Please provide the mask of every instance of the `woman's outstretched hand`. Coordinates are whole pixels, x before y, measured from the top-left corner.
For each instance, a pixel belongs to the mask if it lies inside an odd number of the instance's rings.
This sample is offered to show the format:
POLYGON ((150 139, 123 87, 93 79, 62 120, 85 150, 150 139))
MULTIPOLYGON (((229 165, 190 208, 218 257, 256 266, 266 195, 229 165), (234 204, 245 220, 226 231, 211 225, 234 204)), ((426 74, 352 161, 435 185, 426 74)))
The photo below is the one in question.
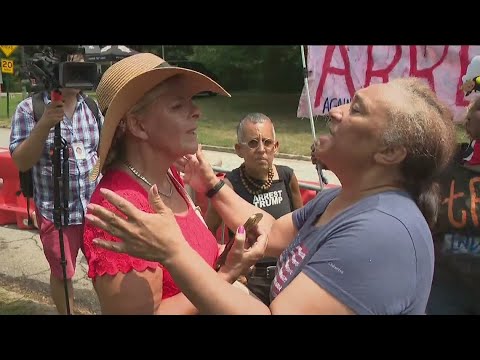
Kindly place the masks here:
POLYGON ((94 239, 94 243, 103 248, 120 253, 126 253, 132 256, 154 261, 163 262, 175 254, 178 244, 186 241, 170 208, 165 205, 158 193, 158 188, 154 184, 149 192, 149 201, 155 213, 149 213, 139 210, 132 204, 120 196, 107 189, 99 190, 105 199, 126 216, 125 218, 95 204, 88 204, 89 213, 85 216, 94 225, 123 240, 122 242, 114 242, 101 239, 94 239))
MULTIPOLYGON (((105 249, 120 253, 125 253, 138 258, 165 263, 177 255, 186 241, 177 223, 173 213, 163 202, 158 192, 156 185, 153 185, 149 192, 149 202, 155 213, 148 213, 138 209, 128 201, 108 189, 101 189, 100 191, 107 201, 125 216, 119 215, 106 209, 100 205, 92 204, 87 205, 90 212, 85 216, 92 224, 123 240, 119 242, 108 241, 103 239, 93 239, 95 244, 105 249)), ((263 257, 267 243, 267 237, 265 232, 259 229, 253 234, 248 234, 249 241, 245 241, 247 236, 241 227, 237 233, 226 258, 225 264, 221 267, 220 272, 228 275, 234 279, 240 275, 247 272, 250 267, 263 257)))

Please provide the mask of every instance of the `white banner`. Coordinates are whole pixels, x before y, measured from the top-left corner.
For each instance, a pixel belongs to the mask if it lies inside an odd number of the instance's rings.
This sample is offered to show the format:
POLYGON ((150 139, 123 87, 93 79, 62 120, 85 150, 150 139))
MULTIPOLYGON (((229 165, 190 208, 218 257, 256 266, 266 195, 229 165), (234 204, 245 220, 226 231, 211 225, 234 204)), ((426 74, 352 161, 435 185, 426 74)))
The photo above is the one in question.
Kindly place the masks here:
MULTIPOLYGON (((465 99, 464 92, 459 88, 462 84, 462 76, 466 74, 467 67, 473 57, 480 54, 480 46, 399 46, 308 46, 307 63, 309 74, 308 81, 310 93, 310 97, 314 115, 325 115, 332 108, 350 101, 356 90, 368 86, 369 84, 386 82, 393 78, 413 76, 424 79, 444 102, 449 106, 454 113, 455 121, 462 121, 465 113, 465 108, 472 99, 480 94, 474 92, 465 99)), ((309 117, 308 103, 305 87, 301 95, 297 113, 298 117, 309 117)))

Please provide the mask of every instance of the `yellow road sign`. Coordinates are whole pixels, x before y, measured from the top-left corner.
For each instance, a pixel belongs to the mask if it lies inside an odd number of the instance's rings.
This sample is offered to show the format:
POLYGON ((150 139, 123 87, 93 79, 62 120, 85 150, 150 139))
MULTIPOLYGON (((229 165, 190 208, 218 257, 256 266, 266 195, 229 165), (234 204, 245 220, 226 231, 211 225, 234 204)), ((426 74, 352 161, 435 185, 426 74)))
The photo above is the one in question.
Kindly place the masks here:
POLYGON ((14 72, 14 62, 13 60, 3 59, 4 58, 0 59, 1 63, 1 71, 2 73, 6 73, 13 74, 14 72))
POLYGON ((6 57, 9 57, 15 50, 18 46, 16 45, 0 45, 0 49, 2 50, 6 57))

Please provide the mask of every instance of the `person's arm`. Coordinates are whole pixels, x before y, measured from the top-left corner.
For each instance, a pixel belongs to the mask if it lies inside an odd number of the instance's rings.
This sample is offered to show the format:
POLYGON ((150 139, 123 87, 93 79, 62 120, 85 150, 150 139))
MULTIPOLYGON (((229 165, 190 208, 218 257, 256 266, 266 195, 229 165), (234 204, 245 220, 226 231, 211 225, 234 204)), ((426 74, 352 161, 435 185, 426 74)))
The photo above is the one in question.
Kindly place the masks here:
POLYGON ((265 315, 288 314, 353 314, 352 310, 317 284, 304 274, 297 276, 287 288, 268 307, 262 302, 239 289, 219 280, 211 269, 202 261, 200 256, 184 243, 178 243, 178 247, 171 257, 164 261, 172 276, 184 293, 197 307, 203 314, 220 314, 243 315, 248 314, 265 315))
MULTIPOLYGON (((373 216, 349 221, 344 228, 339 228, 319 250, 313 248, 309 251, 316 251, 305 265, 289 259, 283 263, 279 271, 286 274, 297 266, 302 266, 301 272, 291 282, 274 300, 269 307, 239 290, 218 279, 215 274, 185 242, 176 242, 162 260, 183 292, 202 313, 219 314, 322 314, 336 315, 357 314, 401 314, 412 304, 415 288, 415 282, 417 267, 415 260, 417 255, 404 225, 391 216, 381 213, 373 216), (377 224, 377 227, 368 225, 377 224)), ((427 260, 420 253, 421 261, 427 260)))
MULTIPOLYGON (((181 293, 162 300, 163 286, 163 270, 161 266, 154 269, 150 266, 143 271, 139 271, 132 269, 125 273, 119 270, 115 275, 106 274, 101 276, 97 276, 95 280, 95 288, 102 310, 102 314, 152 314, 187 315, 198 314, 197 308, 181 293)), ((87 223, 86 237, 89 243, 93 238, 107 238, 111 241, 115 239, 112 236, 101 230, 93 227, 87 223)), ((106 252, 102 249, 96 247, 95 251, 98 259, 97 266, 102 260, 110 263, 103 266, 105 268, 114 266, 115 260, 108 257, 113 253, 106 252)), ((222 267, 218 272, 217 276, 226 282, 233 283, 235 279, 222 267)), ((127 264, 133 259, 125 256, 122 262, 123 266, 127 264)), ((137 259, 137 262, 142 260, 137 259)))
POLYGON ((205 214, 205 222, 208 228, 215 237, 215 235, 219 226, 221 225, 222 221, 221 217, 218 214, 213 206, 209 203, 207 210, 205 214))
POLYGON ((270 309, 260 301, 222 279, 186 242, 180 242, 173 256, 164 263, 177 284, 183 292, 165 300, 161 300, 161 295, 162 271, 158 267, 155 272, 146 271, 142 273, 133 272, 126 275, 118 275, 114 277, 108 277, 104 276, 97 279, 96 289, 102 306, 102 313, 107 314, 139 314, 150 313, 150 309, 156 314, 195 314, 199 312, 203 314, 260 314, 317 313, 321 312, 334 314, 349 313, 349 309, 311 281, 308 277, 303 275, 296 278, 288 288, 274 300, 270 309))
MULTIPOLYGON (((179 293, 162 301, 163 285, 163 271, 160 266, 154 270, 148 269, 142 272, 138 272, 133 270, 125 274, 120 272, 113 276, 108 275, 98 276, 95 281, 95 289, 101 305, 102 313, 106 315, 111 314, 139 315, 144 314, 167 315, 193 315, 198 314, 198 310, 188 299, 183 293, 179 293)), ((216 276, 229 283, 234 283, 231 279, 220 271, 216 276)))
MULTIPOLYGON (((161 300, 160 304, 155 312, 155 315, 198 315, 200 312, 185 295, 185 294, 181 292, 173 296, 163 300, 161 300)), ((223 281, 232 284, 235 280, 226 273, 221 270, 217 272, 217 277, 223 281)))
MULTIPOLYGON (((248 202, 239 196, 231 187, 225 185, 210 199, 210 203, 221 217, 228 228, 235 229, 244 224, 247 219, 254 213, 262 213, 263 217, 260 223, 267 232, 275 220, 270 214, 248 202)), ((187 160, 184 179, 196 192, 205 193, 216 186, 221 180, 217 177, 212 168, 204 156, 200 146, 195 156, 186 156, 187 160)))
POLYGON ((301 208, 303 206, 303 202, 302 198, 298 181, 294 173, 292 175, 289 186, 290 186, 292 197, 292 202, 294 210, 301 208))
MULTIPOLYGON (((219 226, 221 225, 223 220, 212 205, 210 201, 209 201, 207 210, 205 216, 205 221, 210 231, 215 235, 219 226)), ((233 186, 229 180, 225 178, 224 180, 225 184, 226 185, 233 189, 233 186)))
POLYGON ((225 282, 219 280, 212 271, 191 248, 178 249, 178 255, 172 258, 166 264, 175 281, 190 300, 195 304, 201 313, 208 314, 243 315, 281 315, 290 314, 315 315, 322 314, 339 315, 354 314, 351 309, 322 288, 303 273, 297 276, 291 283, 272 303, 269 308, 259 300, 247 294, 243 291, 225 282))
POLYGON ((49 104, 45 105, 45 111, 40 120, 35 125, 33 114, 26 109, 25 106, 17 107, 12 123, 12 128, 10 140, 10 147, 12 159, 20 171, 26 171, 35 165, 40 159, 47 138, 50 132, 50 129, 63 119, 64 113, 63 101, 54 101, 49 104), (31 129, 31 131, 23 132, 26 128, 31 129))
POLYGON ((325 190, 305 205, 291 213, 284 215, 275 221, 268 233, 268 244, 265 252, 265 256, 269 256, 276 257, 280 256, 283 251, 296 237, 299 231, 304 225, 307 220, 315 209, 317 204, 323 197, 333 190, 325 190))
MULTIPOLYGON (((113 215, 103 207, 88 205, 92 213, 87 215, 89 221, 100 228, 114 232, 124 240, 120 243, 102 240, 97 240, 96 244, 103 248, 121 253, 127 253, 133 256, 160 262, 168 269, 176 283, 191 302, 203 313, 228 314, 269 314, 271 310, 261 302, 221 279, 218 275, 189 245, 185 240, 171 210, 165 206, 154 185, 148 194, 151 205, 155 210, 156 214, 145 213, 137 209, 130 203, 116 194, 106 189, 100 190, 105 199, 125 214, 128 220, 113 215)), ((252 246, 245 249, 245 233, 239 230, 229 255, 230 259, 245 259, 252 262, 230 261, 230 265, 240 263, 236 270, 241 270, 257 261, 258 257, 263 254, 267 242, 266 233, 261 233, 257 240, 252 246)), ((297 225, 303 225, 310 213, 308 208, 296 212, 294 221, 297 225)), ((315 295, 315 290, 308 293, 315 295)), ((315 199, 310 202, 316 203, 315 199)))
MULTIPOLYGON (((93 239, 106 239, 117 243, 121 242, 120 238, 100 228, 87 223, 85 227, 85 246, 88 252, 96 257, 95 268, 108 269, 106 274, 95 277, 95 288, 104 314, 172 314, 184 315, 199 314, 197 309, 181 292, 166 299, 162 299, 163 287, 163 268, 156 263, 125 255, 116 255, 93 244, 93 239), (108 275, 109 272, 116 275, 108 275)), ((230 260, 218 270, 217 276, 227 282, 232 283, 237 279, 236 272, 231 273, 230 260)), ((110 211, 118 217, 124 216, 103 198, 98 205, 92 202, 88 207, 101 206, 110 211)))
POLYGON ((163 269, 159 267, 154 270, 150 269, 140 272, 133 269, 125 274, 119 271, 116 275, 107 275, 97 276, 95 280, 95 289, 101 306, 102 314, 109 315, 113 314, 126 315, 154 314, 157 312, 162 301, 162 293, 163 269))

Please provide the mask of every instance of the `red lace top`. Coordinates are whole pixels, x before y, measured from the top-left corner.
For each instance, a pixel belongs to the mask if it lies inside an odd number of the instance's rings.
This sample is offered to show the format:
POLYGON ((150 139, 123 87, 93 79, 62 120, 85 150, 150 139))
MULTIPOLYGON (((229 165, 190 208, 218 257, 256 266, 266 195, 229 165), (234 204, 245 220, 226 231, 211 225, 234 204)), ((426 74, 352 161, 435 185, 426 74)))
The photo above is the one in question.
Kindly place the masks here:
MULTIPOLYGON (((129 272, 133 269, 139 272, 147 270, 162 267, 161 263, 148 261, 125 254, 116 253, 99 247, 93 244, 93 239, 100 238, 118 242, 122 240, 94 226, 86 221, 84 233, 84 241, 85 255, 88 262, 88 276, 93 279, 104 274, 114 275, 120 272, 125 273, 129 272)), ((111 211, 120 213, 102 197, 99 191, 102 187, 113 191, 126 199, 144 212, 154 213, 148 202, 148 194, 145 189, 127 174, 120 170, 112 169, 105 174, 91 197, 91 203, 98 204, 111 211)), ((188 211, 186 215, 175 215, 176 220, 187 242, 204 258, 207 263, 213 267, 218 255, 218 246, 215 238, 198 216, 187 199, 188 211)), ((180 292, 168 271, 163 268, 163 299, 176 295, 180 292)), ((176 183, 172 181, 179 192, 183 197, 183 192, 179 190, 176 183)))

